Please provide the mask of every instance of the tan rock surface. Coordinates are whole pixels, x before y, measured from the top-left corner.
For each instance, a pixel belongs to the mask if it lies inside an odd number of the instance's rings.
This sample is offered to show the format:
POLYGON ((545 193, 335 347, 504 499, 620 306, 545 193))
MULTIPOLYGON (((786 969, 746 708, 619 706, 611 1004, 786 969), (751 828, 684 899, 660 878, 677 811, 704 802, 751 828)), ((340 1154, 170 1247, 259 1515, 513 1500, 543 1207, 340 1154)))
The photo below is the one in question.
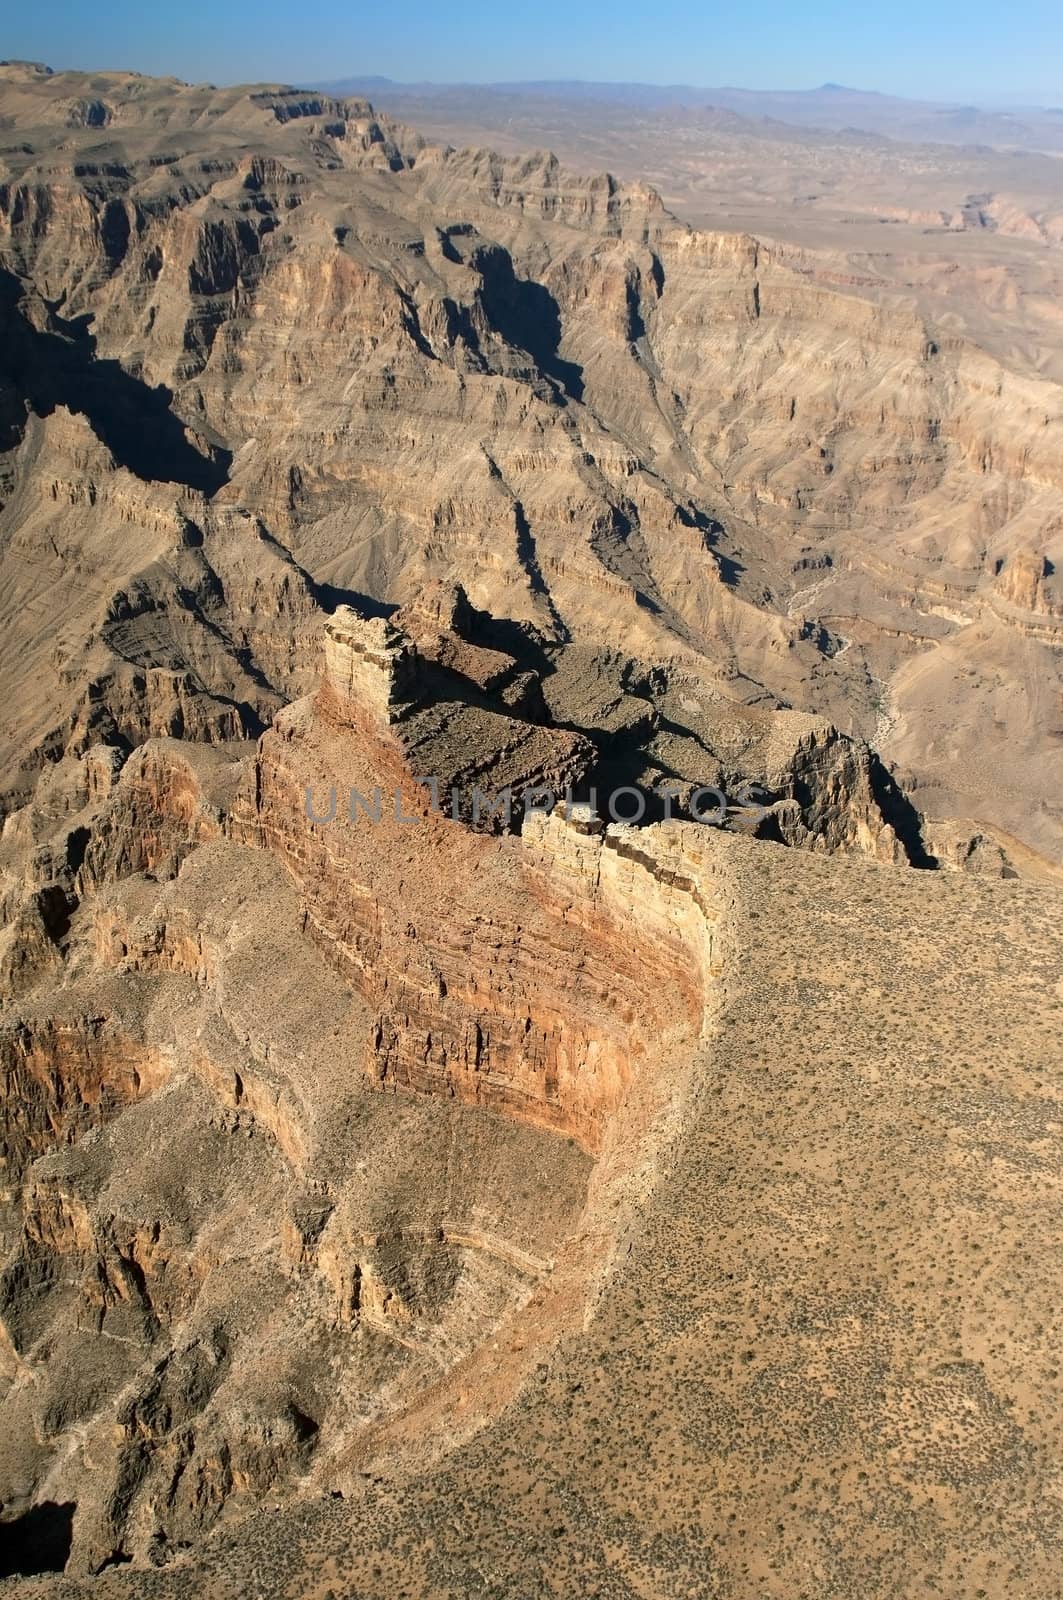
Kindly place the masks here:
MULTIPOLYGON (((1056 1150, 1060 890, 879 864, 844 848, 795 850, 681 821, 634 828, 529 812, 520 836, 476 833, 419 802, 384 686, 400 658, 414 699, 437 664, 418 661, 401 632, 336 695, 336 629, 331 626, 319 694, 284 711, 252 754, 149 741, 108 784, 74 773, 65 780, 88 838, 72 879, 60 994, 50 967, 4 1020, 8 1260, 0 1281, 6 1344, 3 1516, 18 1529, 30 1505, 74 1506, 68 1576, 47 1592, 120 1591, 324 1594, 342 1572, 368 1594, 579 1584, 684 1593, 711 1566, 740 1595, 763 1568, 792 1590, 813 1570, 821 1593, 852 1594, 860 1571, 899 1595, 913 1574, 958 1595, 975 1529, 986 1590, 1020 1561, 1029 1594, 1051 1594, 1052 1526, 1030 1518, 1052 1469, 1055 1394, 1044 1261, 1058 1221, 1045 1198, 1056 1150), (327 777, 341 790, 395 784, 411 797, 399 813, 311 822, 304 792, 327 777), (255 1521, 264 1499, 285 1509, 255 1521)), ((803 768, 829 797, 835 778, 803 768)))
POLYGON ((105 74, 90 80, 5 66, 0 83, 23 139, 3 152, 0 242, 4 254, 10 495, 0 516, 6 674, 25 708, 4 732, 8 793, 22 800, 42 759, 79 735, 131 738, 188 727, 198 738, 252 734, 309 681, 313 608, 364 595, 388 605, 413 599, 431 580, 460 581, 474 606, 544 631, 654 660, 681 655, 733 698, 796 706, 873 740, 938 819, 1001 827, 1059 861, 1059 621, 1053 574, 1063 556, 1063 455, 1059 388, 1046 367, 1006 349, 998 328, 957 328, 944 302, 882 292, 839 260, 740 232, 699 233, 674 220, 646 186, 567 172, 555 159, 436 149, 357 102, 274 88, 217 91, 105 74), (1040 560, 1043 592, 1014 575, 1040 560), (71 106, 109 107, 86 121, 71 106))
POLYGON ((552 158, 435 149, 359 100, 273 86, 217 90, 116 74, 57 74, 0 66, 0 108, 17 132, 0 152, 0 672, 4 779, 0 922, 0 1580, 18 1598, 592 1595, 1053 1600, 1059 1591, 1061 1382, 1056 1347, 1063 923, 1056 798, 1061 463, 1054 382, 740 233, 700 234, 676 222, 646 186, 573 175, 552 158), (514 798, 510 817, 476 815, 476 789, 514 798), (637 824, 609 819, 617 789, 646 802, 637 824), (718 790, 720 826, 690 821, 718 790))

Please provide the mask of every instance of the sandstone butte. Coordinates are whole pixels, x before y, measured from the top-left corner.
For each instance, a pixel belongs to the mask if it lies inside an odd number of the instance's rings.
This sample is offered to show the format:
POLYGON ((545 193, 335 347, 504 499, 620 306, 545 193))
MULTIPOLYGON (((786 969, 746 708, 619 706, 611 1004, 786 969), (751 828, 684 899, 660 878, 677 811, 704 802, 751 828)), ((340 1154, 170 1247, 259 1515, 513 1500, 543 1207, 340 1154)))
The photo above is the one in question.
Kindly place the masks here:
POLYGON ((3 830, 0 851, 0 1593, 24 1600, 527 1596, 1053 1599, 1063 1582, 1058 1329, 1063 939, 1058 719, 1063 483, 1057 387, 907 313, 810 279, 755 238, 692 231, 643 186, 572 174, 551 158, 435 148, 358 101, 274 86, 231 89, 0 66, 0 655, 3 830), (721 828, 695 822, 697 789, 752 786, 721 828), (621 785, 649 796, 637 825, 589 805, 621 785), (475 814, 475 788, 517 796, 511 819, 475 814))

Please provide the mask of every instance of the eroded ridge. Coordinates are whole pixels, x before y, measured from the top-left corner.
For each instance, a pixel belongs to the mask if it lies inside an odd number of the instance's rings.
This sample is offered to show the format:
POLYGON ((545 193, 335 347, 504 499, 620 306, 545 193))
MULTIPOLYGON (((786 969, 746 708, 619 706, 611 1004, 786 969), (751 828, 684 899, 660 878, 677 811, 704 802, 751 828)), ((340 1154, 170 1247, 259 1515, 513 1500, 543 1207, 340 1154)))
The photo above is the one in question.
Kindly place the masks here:
MULTIPOLYGON (((679 823, 634 830, 557 814, 525 815, 522 834, 478 831, 433 810, 427 793, 406 815, 313 822, 304 795, 326 760, 338 783, 410 785, 404 733, 419 713, 351 687, 337 714, 331 662, 318 695, 288 708, 253 749, 211 750, 152 740, 123 764, 93 751, 57 773, 48 808, 23 815, 14 830, 39 839, 36 870, 62 890, 63 921, 41 922, 40 949, 26 947, 17 1000, 0 1027, 5 1073, 1 1408, 16 1449, 2 1495, 17 1517, 48 1501, 75 1505, 69 1571, 87 1573, 116 1562, 165 1564, 218 1523, 238 1520, 265 1495, 347 1485, 358 1464, 405 1448, 440 1449, 485 1425, 542 1353, 586 1313, 612 1257, 625 1194, 650 1169, 663 1115, 680 1103, 693 1052, 711 1027, 715 983, 725 959, 730 883, 704 830, 679 823)), ((500 727, 540 727, 488 707, 500 727)), ((20 887, 36 906, 42 890, 32 872, 20 887)))

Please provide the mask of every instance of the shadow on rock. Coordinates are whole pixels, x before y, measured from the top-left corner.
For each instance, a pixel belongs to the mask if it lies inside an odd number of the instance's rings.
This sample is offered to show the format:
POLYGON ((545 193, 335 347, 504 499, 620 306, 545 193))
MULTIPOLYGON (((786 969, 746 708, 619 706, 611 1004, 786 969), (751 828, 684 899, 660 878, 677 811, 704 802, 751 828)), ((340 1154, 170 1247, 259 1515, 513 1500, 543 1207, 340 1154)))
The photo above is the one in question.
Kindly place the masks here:
POLYGON ((227 481, 231 452, 201 453, 191 441, 180 418, 171 410, 172 393, 164 384, 153 388, 125 370, 118 361, 96 358, 96 339, 87 331, 88 318, 65 320, 47 306, 47 327, 37 329, 27 312, 23 283, 11 272, 0 268, 0 388, 8 389, 9 411, 11 391, 41 417, 61 406, 84 416, 117 463, 143 480, 175 482, 210 496, 227 481))
POLYGON ((64 1570, 71 1551, 75 1502, 58 1503, 49 1501, 41 1503, 13 1520, 0 1520, 0 1579, 17 1576, 31 1576, 64 1570))

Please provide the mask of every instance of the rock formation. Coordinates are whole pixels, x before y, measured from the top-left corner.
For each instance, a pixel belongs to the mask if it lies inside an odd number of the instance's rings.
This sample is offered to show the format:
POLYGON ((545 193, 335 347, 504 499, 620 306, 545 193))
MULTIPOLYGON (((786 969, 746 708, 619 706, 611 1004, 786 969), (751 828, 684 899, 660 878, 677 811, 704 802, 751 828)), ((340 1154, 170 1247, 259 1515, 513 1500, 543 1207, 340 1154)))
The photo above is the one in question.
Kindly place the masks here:
MULTIPOLYGON (((8 1375, 5 1504, 15 1514, 49 1496, 77 1506, 68 1571, 89 1573, 116 1562, 168 1564, 218 1523, 240 1522, 264 1495, 290 1496, 300 1480, 348 1485, 354 1461, 384 1459, 409 1426, 435 1439, 434 1408, 451 1392, 481 1420, 500 1404, 499 1377, 474 1376, 499 1329, 516 1344, 509 1384, 569 1325, 614 1251, 615 1218, 676 1138, 695 1063, 716 1038, 727 976, 761 955, 735 940, 742 881, 719 828, 685 821, 614 824, 577 796, 515 814, 508 830, 476 829, 419 783, 420 718, 453 716, 443 793, 528 751, 529 734, 578 742, 584 785, 622 758, 642 772, 676 695, 693 690, 605 654, 594 671, 526 631, 513 644, 544 663, 528 696, 545 720, 526 723, 498 703, 521 663, 474 639, 492 623, 457 592, 432 591, 397 622, 343 608, 323 626, 319 689, 280 714, 254 747, 148 740, 118 770, 95 748, 58 765, 48 796, 10 818, 5 838, 13 862, 35 838, 35 871, 8 886, 14 944, 28 953, 2 1031, 9 1258, 0 1286, 8 1375), (579 737, 555 726, 547 710, 553 676, 565 684, 641 686, 640 713, 579 737), (382 798, 319 817, 307 800, 326 789, 382 798), (23 931, 35 910, 46 930, 38 949, 23 931), (553 1203, 543 1212, 540 1184, 548 1173, 553 1203), (48 927, 40 908, 63 905, 48 927)), ((784 791, 751 826, 817 853, 904 856, 874 797, 872 757, 833 730, 794 714, 714 709, 718 757, 693 736, 668 735, 692 780, 752 770, 784 791)), ((549 775, 539 762, 520 775, 538 787, 549 775)), ((751 841, 775 861, 793 852, 751 841)), ((729 826, 751 829, 743 807, 729 826)))
POLYGON ((1002 828, 1057 861, 1059 625, 1052 575, 1062 558, 1059 387, 893 300, 876 297, 811 252, 681 226, 644 186, 575 176, 554 160, 432 147, 360 102, 283 89, 211 90, 120 76, 49 75, 12 64, 0 70, 7 113, 20 128, 0 171, 3 347, 3 670, 21 709, 1 730, 7 806, 26 799, 42 763, 83 739, 255 735, 312 677, 318 608, 365 597, 382 606, 411 601, 434 581, 461 582, 474 606, 557 641, 604 645, 651 662, 680 658, 731 700, 807 710, 873 742, 936 820, 1002 828))
POLYGON ((1053 693, 1059 476, 1049 386, 852 294, 830 293, 748 237, 692 233, 642 186, 575 177, 554 160, 432 148, 361 101, 274 86, 226 89, 0 65, 9 144, 0 185, 0 592, 5 774, 0 862, 0 1568, 17 1597, 612 1593, 1052 1595, 1058 1564, 1059 1376, 1052 1349, 1062 932, 1052 809, 1008 831, 1017 803, 940 770, 1049 742, 1041 722, 988 721, 977 692, 953 725, 941 675, 995 671, 1000 713, 1023 686, 1053 693))

